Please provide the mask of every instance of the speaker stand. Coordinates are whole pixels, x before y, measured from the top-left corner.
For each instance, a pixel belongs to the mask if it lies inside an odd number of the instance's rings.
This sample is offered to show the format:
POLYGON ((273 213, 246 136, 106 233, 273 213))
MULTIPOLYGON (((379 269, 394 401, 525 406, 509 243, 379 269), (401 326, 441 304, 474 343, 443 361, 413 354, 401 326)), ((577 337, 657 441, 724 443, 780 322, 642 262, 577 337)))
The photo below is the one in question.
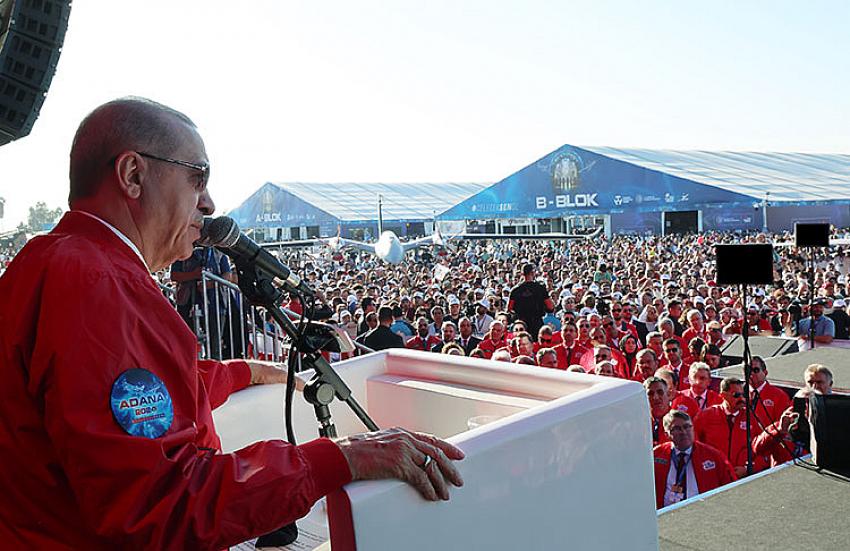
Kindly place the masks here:
MULTIPOLYGON (((745 418, 747 449, 747 463, 746 467, 748 476, 753 475, 753 452, 751 438, 751 419, 750 396, 750 380, 752 364, 752 358, 748 342, 749 324, 745 321, 741 333, 743 344, 743 350, 744 384, 745 410, 746 414, 745 418)), ((746 312, 748 307, 746 296, 746 284, 741 284, 742 302, 746 318, 746 312)))

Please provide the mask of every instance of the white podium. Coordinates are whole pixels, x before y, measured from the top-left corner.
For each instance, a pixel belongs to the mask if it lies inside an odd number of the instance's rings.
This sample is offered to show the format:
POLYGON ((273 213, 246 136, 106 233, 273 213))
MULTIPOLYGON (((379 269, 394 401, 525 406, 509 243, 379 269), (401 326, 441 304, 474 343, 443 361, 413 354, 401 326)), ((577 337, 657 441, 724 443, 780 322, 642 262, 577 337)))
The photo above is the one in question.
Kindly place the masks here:
MULTIPOLYGON (((335 365, 356 398, 380 427, 398 426, 436 434, 463 449, 467 458, 457 463, 466 485, 452 490, 450 502, 425 502, 414 489, 399 481, 354 482, 327 498, 327 519, 333 551, 469 549, 506 550, 591 549, 657 549, 657 532, 648 406, 643 387, 639 383, 535 367, 405 350, 391 350, 360 357, 335 365), (470 418, 491 415, 492 422, 469 430, 470 418)), ((263 439, 285 438, 283 413, 284 385, 255 386, 235 394, 213 414, 226 452, 263 439)), ((300 443, 315 438, 318 431, 313 409, 296 391, 292 420, 300 443)), ((330 410, 340 435, 362 432, 366 430, 345 404, 335 401, 330 410)), ((325 523, 324 507, 316 507, 310 515, 325 523)), ((299 392, 312 372, 298 374, 299 392)))

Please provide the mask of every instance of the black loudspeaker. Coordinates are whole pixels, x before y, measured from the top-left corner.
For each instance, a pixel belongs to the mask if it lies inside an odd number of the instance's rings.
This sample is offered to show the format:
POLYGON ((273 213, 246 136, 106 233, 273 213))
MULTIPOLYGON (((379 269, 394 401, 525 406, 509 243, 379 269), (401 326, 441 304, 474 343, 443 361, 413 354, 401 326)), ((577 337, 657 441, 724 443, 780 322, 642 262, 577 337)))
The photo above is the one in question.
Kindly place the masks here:
MULTIPOLYGON (((748 343, 752 355, 761 357, 765 359, 798 352, 800 349, 796 338, 749 336, 748 343)), ((742 363, 743 359, 743 338, 739 335, 731 335, 721 348, 721 356, 727 365, 733 365, 742 363)))
POLYGON ((733 245, 715 245, 716 258, 717 284, 722 285, 764 285, 773 283, 773 246, 769 244, 737 244, 733 245))
POLYGON ((810 423, 810 429, 814 436, 811 448, 814 461, 819 467, 845 475, 850 475, 850 396, 811 394, 808 400, 808 408, 810 423))
POLYGON ((38 116, 57 66, 69 19, 71 2, 67 0, 8 0, 0 3, 0 146, 29 134, 38 116))
POLYGON ((830 224, 826 223, 795 223, 795 245, 798 247, 828 247, 830 235, 830 224))

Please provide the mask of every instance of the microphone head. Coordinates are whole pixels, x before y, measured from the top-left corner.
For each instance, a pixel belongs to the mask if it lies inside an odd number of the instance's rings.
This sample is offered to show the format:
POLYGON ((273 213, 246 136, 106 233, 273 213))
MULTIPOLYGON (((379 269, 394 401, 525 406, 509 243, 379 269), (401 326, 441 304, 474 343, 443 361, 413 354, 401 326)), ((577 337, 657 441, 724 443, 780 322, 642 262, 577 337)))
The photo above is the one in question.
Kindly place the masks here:
POLYGON ((238 240, 240 235, 240 231, 237 224, 232 218, 226 216, 222 216, 217 218, 205 217, 200 239, 197 243, 203 246, 213 246, 225 248, 229 248, 235 245, 238 240))

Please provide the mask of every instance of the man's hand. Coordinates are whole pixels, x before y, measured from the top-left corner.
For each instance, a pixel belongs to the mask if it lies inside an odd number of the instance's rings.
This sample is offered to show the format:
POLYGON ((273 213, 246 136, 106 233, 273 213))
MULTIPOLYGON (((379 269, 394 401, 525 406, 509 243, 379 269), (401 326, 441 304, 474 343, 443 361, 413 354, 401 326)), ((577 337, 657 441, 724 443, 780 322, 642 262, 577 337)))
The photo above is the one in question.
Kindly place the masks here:
POLYGON ((347 460, 354 480, 370 480, 394 478, 407 482, 419 491, 425 499, 433 501, 450 499, 447 482, 459 487, 463 485, 463 480, 451 460, 462 460, 465 454, 454 446, 431 435, 407 431, 397 427, 376 432, 360 434, 336 440, 347 460))
POLYGON ((287 379, 287 374, 286 370, 279 367, 279 364, 254 360, 246 360, 251 370, 251 385, 262 384, 285 384, 287 379))
POLYGON ((747 474, 747 467, 745 466, 737 466, 733 468, 735 469, 734 470, 737 478, 742 478, 746 476, 747 474))
POLYGON ((793 407, 790 407, 785 410, 781 416, 780 421, 779 428, 782 434, 786 434, 797 422, 799 418, 799 414, 793 411, 793 407))

